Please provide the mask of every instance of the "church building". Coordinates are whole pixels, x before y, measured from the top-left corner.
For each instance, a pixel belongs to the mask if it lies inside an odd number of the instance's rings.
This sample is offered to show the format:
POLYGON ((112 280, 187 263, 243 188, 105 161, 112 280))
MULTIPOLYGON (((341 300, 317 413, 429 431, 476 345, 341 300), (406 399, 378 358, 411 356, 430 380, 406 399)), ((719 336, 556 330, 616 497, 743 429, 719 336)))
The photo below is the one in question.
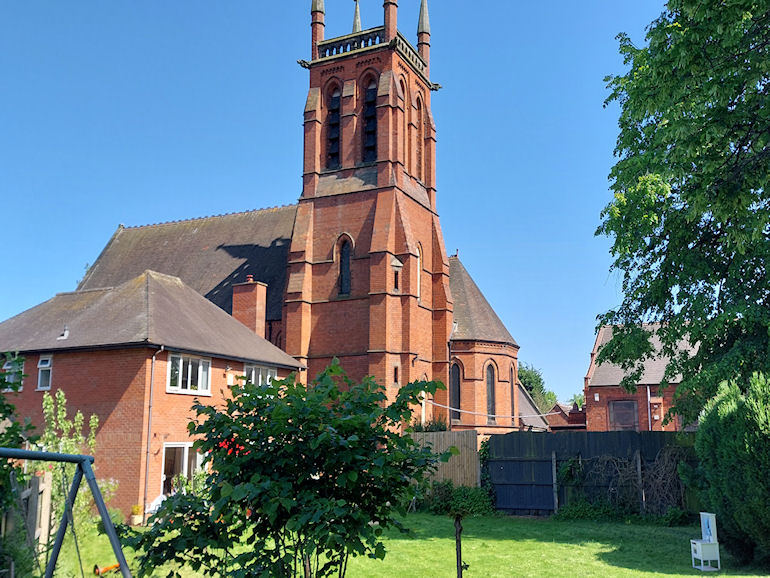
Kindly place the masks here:
MULTIPOLYGON (((77 300, 86 310, 99 292, 113 287, 151 300, 154 287, 164 287, 165 300, 155 300, 155 317, 174 327, 173 315, 196 317, 194 292, 250 329, 264 343, 249 354, 250 341, 244 337, 233 352, 201 338, 209 351, 187 350, 180 334, 178 352, 148 334, 130 346, 148 348, 142 359, 148 392, 136 391, 130 399, 138 420, 120 425, 147 430, 135 443, 146 447, 146 463, 137 469, 145 491, 129 499, 146 504, 159 493, 155 487, 168 468, 165 460, 150 467, 158 435, 165 419, 182 418, 180 413, 152 415, 152 402, 162 407, 166 398, 192 393, 181 389, 179 368, 193 367, 203 381, 202 367, 217 367, 217 383, 232 383, 231 373, 265 366, 275 376, 299 369, 302 381, 310 380, 336 357, 352 380, 373 375, 393 400, 400 386, 414 380, 439 380, 448 386, 423 404, 417 420, 443 419, 452 430, 475 429, 483 433, 503 433, 523 428, 547 429, 544 418, 529 415, 534 404, 518 380, 518 346, 457 256, 447 256, 437 209, 436 132, 430 101, 438 86, 430 80, 431 34, 427 0, 421 0, 416 46, 398 30, 398 0, 383 0, 384 25, 363 30, 357 1, 351 34, 325 39, 325 1, 311 0, 311 59, 300 61, 310 79, 304 114, 303 189, 296 205, 136 227, 119 227, 72 295, 91 296, 77 300), (173 295, 185 295, 185 307, 173 304, 173 295)), ((99 357, 120 346, 103 331, 72 349, 76 313, 63 306, 46 313, 42 305, 0 324, 0 350, 19 351, 27 358, 26 374, 37 374, 30 365, 44 359, 50 366, 44 386, 26 387, 11 400, 39 422, 40 390, 61 388, 81 403, 83 414, 90 414, 87 398, 72 393, 79 381, 61 382, 68 373, 56 369, 77 348, 79 376, 88 373, 89 350, 99 357), (35 329, 19 342, 25 317, 36 310, 35 329)), ((229 334, 226 322, 207 309, 205 319, 215 320, 222 335, 229 334)), ((121 395, 102 410, 121 413, 121 395)), ((181 323, 199 331, 203 318, 181 323)), ((104 370, 89 381, 109 378, 104 370)), ((173 460, 190 461, 180 454, 173 460)), ((111 417, 99 415, 105 425, 111 417)))

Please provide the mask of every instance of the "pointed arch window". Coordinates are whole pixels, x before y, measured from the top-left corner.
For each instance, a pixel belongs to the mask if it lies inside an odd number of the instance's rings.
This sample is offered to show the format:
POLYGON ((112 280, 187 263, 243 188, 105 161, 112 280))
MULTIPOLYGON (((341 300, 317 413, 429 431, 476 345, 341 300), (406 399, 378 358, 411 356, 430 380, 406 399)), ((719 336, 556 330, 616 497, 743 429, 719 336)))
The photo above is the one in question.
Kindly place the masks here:
POLYGON ((408 173, 409 169, 409 157, 410 153, 409 138, 409 110, 410 102, 406 86, 402 79, 400 83, 404 101, 403 111, 402 136, 402 151, 404 168, 408 173))
POLYGON ((416 295, 418 300, 422 299, 421 298, 421 282, 423 266, 422 251, 421 247, 418 246, 417 251, 417 267, 416 290, 416 295))
POLYGON ((377 87, 375 80, 371 78, 368 82, 364 97, 363 116, 363 162, 374 162, 377 158, 377 126, 376 109, 377 87))
POLYGON ((330 94, 328 102, 328 111, 326 133, 327 148, 326 169, 336 169, 340 168, 340 141, 341 119, 340 113, 341 109, 341 92, 339 88, 335 87, 330 94))
POLYGON ((495 423, 495 418, 493 417, 496 413, 495 406, 495 372, 493 364, 490 363, 487 367, 486 374, 487 396, 487 415, 488 413, 487 422, 490 423, 495 423))
POLYGON ((339 252, 339 295, 350 295, 351 291, 351 267, 352 245, 346 238, 340 245, 339 252))
POLYGON ((450 412, 450 420, 455 421, 461 419, 459 408, 461 407, 460 388, 460 369, 458 364, 452 364, 450 371, 450 389, 449 393, 450 401, 449 406, 453 408, 450 412))
POLYGON ((515 423, 516 417, 515 405, 516 387, 514 381, 514 368, 512 363, 510 370, 510 379, 511 401, 511 410, 512 422, 515 423))
POLYGON ((417 103, 416 122, 416 137, 417 141, 416 146, 416 177, 419 181, 423 181, 423 163, 424 130, 423 107, 421 99, 418 99, 417 103))

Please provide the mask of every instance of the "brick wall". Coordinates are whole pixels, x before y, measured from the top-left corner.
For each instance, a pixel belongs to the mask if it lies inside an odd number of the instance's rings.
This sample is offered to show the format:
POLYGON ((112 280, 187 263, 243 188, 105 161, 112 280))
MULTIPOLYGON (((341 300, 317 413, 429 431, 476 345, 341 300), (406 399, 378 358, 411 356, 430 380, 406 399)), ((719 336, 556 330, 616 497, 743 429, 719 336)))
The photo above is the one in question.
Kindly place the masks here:
POLYGON ((664 425, 663 422, 666 414, 673 404, 674 387, 667 388, 661 397, 657 385, 650 386, 651 401, 648 414, 647 386, 639 385, 636 392, 630 393, 621 387, 607 386, 590 386, 585 389, 585 406, 587 431, 610 431, 610 403, 614 401, 635 401, 637 409, 638 431, 676 431, 680 429, 678 419, 664 425))

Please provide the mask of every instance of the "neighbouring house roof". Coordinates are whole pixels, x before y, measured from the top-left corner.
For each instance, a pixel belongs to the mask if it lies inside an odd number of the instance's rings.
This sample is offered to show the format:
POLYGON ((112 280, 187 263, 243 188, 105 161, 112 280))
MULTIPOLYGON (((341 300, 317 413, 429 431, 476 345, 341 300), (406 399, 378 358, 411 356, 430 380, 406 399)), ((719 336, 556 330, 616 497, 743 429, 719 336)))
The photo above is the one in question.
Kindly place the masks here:
POLYGON ((0 324, 0 351, 30 352, 149 345, 224 358, 296 369, 303 367, 296 360, 250 330, 176 277, 148 270, 116 287, 63 293, 0 324))
POLYGON ((449 260, 450 268, 450 289, 454 303, 454 318, 455 326, 452 333, 451 339, 455 341, 486 341, 510 344, 518 348, 517 344, 460 261, 457 256, 450 256, 449 260))
POLYGON ((546 419, 541 413, 542 413, 537 407, 533 399, 525 387, 518 381, 519 401, 519 409, 520 423, 522 428, 529 428, 541 430, 547 430, 549 424, 546 419))
POLYGON ((79 285, 77 290, 86 290, 117 286, 136 277, 148 269, 180 278, 183 282, 230 314, 232 306, 232 284, 246 281, 247 274, 267 284, 266 320, 280 320, 285 285, 289 247, 296 214, 296 205, 281 207, 136 227, 119 226, 97 260, 89 270, 79 285))
MULTIPOLYGON (((620 366, 610 363, 596 364, 595 360, 600 348, 611 340, 613 331, 613 326, 602 326, 599 330, 591 356, 591 362, 587 376, 587 386, 618 386, 626 374, 620 366)), ((661 355, 644 361, 644 370, 638 385, 658 385, 662 382, 664 373, 669 363, 669 357, 661 355)), ((651 343, 656 351, 661 351, 661 343, 657 335, 652 335, 651 343)), ((674 377, 668 381, 673 384, 680 382, 681 377, 674 377)), ((645 328, 651 331, 655 328, 656 324, 646 324, 645 328)), ((682 347, 689 347, 683 344, 682 347)))

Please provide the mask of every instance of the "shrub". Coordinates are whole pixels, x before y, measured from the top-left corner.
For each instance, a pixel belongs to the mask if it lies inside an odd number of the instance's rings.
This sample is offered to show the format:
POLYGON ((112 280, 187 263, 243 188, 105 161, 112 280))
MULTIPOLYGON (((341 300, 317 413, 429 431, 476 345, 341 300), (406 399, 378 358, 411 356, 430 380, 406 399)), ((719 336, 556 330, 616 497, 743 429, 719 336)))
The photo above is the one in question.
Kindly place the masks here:
POLYGON ((770 552, 770 439, 770 384, 764 376, 754 373, 744 394, 735 382, 721 384, 717 394, 704 408, 696 438, 696 452, 699 459, 698 474, 701 500, 706 508, 717 515, 720 541, 741 562, 751 561, 757 547, 770 552))
POLYGON ((419 504, 419 510, 431 513, 437 515, 445 515, 449 514, 452 497, 454 489, 453 484, 451 480, 444 480, 442 481, 432 481, 425 493, 419 504))
POLYGON ((469 517, 488 515, 494 514, 495 512, 491 498, 485 488, 460 486, 454 489, 450 505, 450 512, 454 514, 459 514, 465 517, 469 517))
POLYGON ((410 420, 423 392, 435 393, 439 382, 414 382, 400 388, 396 399, 388 405, 384 388, 368 378, 357 384, 346 378, 336 361, 307 386, 292 377, 261 385, 248 383, 233 387, 233 396, 219 407, 195 402, 193 408, 198 418, 187 427, 196 438, 195 448, 207 456, 207 482, 191 492, 179 491, 165 500, 145 531, 128 531, 124 542, 140 551, 138 575, 149 575, 156 568, 171 561, 212 576, 344 576, 349 557, 364 555, 379 558, 386 556, 381 533, 391 527, 401 528, 401 519, 414 493, 414 483, 421 484, 444 456, 437 456, 398 429, 410 420), (248 549, 231 548, 248 537, 248 549))
POLYGON ((442 417, 438 417, 438 418, 430 420, 424 423, 416 421, 412 424, 413 432, 434 432, 447 431, 447 423, 442 417))

